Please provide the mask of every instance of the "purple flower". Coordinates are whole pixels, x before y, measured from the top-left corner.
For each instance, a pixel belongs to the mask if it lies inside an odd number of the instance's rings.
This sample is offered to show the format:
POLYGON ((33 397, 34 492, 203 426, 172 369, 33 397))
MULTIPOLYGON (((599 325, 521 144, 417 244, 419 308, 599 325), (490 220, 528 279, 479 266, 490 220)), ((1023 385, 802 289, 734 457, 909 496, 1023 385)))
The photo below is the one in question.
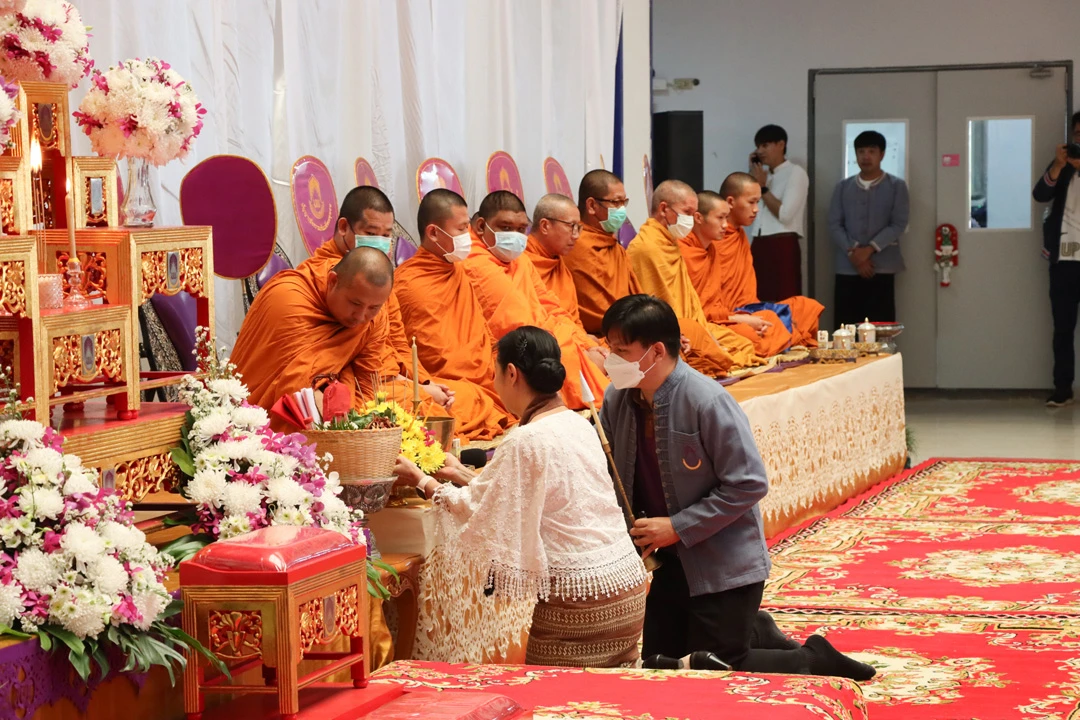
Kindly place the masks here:
POLYGON ((25 590, 22 595, 22 599, 24 604, 25 612, 42 620, 47 620, 49 615, 48 608, 51 597, 47 595, 38 593, 34 591, 25 590))
POLYGON ((104 93, 108 94, 110 90, 106 79, 104 75, 100 73, 95 73, 92 81, 95 86, 104 93))
POLYGON ((130 115, 122 121, 120 125, 122 131, 125 137, 130 137, 138 128, 138 124, 134 116, 130 115))
POLYGON ((113 615, 122 620, 132 624, 143 622, 143 615, 138 609, 130 595, 124 595, 122 600, 113 609, 113 615))
POLYGON ((46 553, 53 553, 60 549, 61 545, 62 535, 51 530, 45 530, 42 549, 46 553))

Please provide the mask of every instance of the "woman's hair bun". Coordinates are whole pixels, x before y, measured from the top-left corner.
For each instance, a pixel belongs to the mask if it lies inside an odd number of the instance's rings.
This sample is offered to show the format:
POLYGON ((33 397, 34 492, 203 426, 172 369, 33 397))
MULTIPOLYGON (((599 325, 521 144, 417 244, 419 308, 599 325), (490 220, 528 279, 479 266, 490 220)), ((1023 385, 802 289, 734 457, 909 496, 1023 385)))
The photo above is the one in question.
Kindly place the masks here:
POLYGON ((566 370, 558 358, 547 357, 540 360, 527 375, 528 384, 537 392, 549 394, 558 392, 562 387, 566 378, 566 370))

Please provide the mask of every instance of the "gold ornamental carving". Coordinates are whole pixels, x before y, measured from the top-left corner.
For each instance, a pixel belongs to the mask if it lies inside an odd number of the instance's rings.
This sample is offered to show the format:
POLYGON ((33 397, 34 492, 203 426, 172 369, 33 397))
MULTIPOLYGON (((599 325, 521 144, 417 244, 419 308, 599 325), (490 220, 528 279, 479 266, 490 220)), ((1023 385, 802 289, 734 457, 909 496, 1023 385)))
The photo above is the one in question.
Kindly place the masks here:
POLYGON ((209 650, 223 660, 244 660, 261 655, 263 631, 261 613, 257 611, 229 611, 211 610, 208 615, 208 624, 209 650))
POLYGON ((359 615, 360 604, 359 599, 359 588, 356 584, 340 590, 336 594, 337 611, 336 616, 336 624, 342 634, 352 637, 360 637, 362 630, 362 625, 359 615))
POLYGON ((177 468, 168 451, 159 454, 123 462, 117 465, 115 472, 115 489, 125 499, 134 503, 140 502, 146 495, 163 490, 172 490, 177 480, 177 468))
MULTIPOLYGON (((83 272, 81 288, 83 294, 91 300, 105 297, 107 288, 107 254, 102 251, 83 252, 80 261, 83 272)), ((66 250, 58 250, 56 254, 56 273, 63 275, 63 291, 65 296, 69 294, 71 289, 66 272, 70 253, 66 250)))
POLYGON ((182 290, 186 291, 196 297, 207 297, 204 292, 205 280, 204 257, 203 248, 183 248, 178 250, 168 251, 149 251, 141 253, 142 298, 140 302, 145 302, 155 294, 175 295, 182 290))
POLYGON ((301 651, 307 653, 315 643, 326 644, 341 634, 358 638, 362 632, 362 625, 359 615, 359 590, 357 585, 352 585, 323 598, 316 598, 303 603, 299 609, 299 635, 301 651))
POLYGON ((0 179, 0 232, 6 235, 18 235, 19 231, 16 221, 15 198, 15 187, 14 180, 10 178, 0 179))
POLYGON ((93 335, 70 335, 60 336, 53 339, 53 360, 54 372, 52 393, 74 381, 91 382, 102 376, 111 381, 122 380, 123 364, 121 349, 121 334, 119 329, 101 330, 93 335))
POLYGON ((0 305, 7 314, 24 316, 26 314, 25 262, 21 260, 0 261, 0 305))

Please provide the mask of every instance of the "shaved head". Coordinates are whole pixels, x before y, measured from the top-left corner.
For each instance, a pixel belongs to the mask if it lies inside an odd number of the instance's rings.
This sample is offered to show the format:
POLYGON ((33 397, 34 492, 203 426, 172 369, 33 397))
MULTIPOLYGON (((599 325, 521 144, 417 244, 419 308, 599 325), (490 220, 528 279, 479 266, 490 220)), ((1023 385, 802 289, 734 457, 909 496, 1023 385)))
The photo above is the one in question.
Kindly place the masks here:
POLYGON ((349 191, 344 198, 339 214, 339 218, 345 218, 352 225, 360 221, 365 210, 372 210, 379 213, 393 213, 394 209, 388 197, 380 189, 373 186, 359 186, 349 191))
POLYGON ((736 198, 742 195, 752 185, 761 188, 756 179, 750 174, 743 172, 734 172, 727 176, 720 187, 719 194, 723 199, 736 198))
POLYGON ((650 213, 655 214, 658 210, 662 202, 670 206, 678 204, 682 201, 686 200, 689 196, 695 195, 693 188, 687 183, 677 180, 665 180, 655 188, 650 209, 650 213))
POLYGON ((482 202, 473 222, 473 227, 478 236, 480 236, 488 248, 493 247, 496 239, 493 234, 489 241, 487 231, 498 232, 516 232, 524 234, 529 226, 529 218, 524 204, 516 195, 509 191, 499 190, 488 194, 482 202))
POLYGON ((704 191, 697 194, 698 198, 698 210, 702 215, 706 215, 723 202, 726 206, 726 200, 724 196, 715 192, 709 191, 704 191))
POLYGON ((339 323, 347 328, 359 327, 371 321, 378 313, 389 297, 393 286, 393 267, 387 255, 377 249, 369 247, 359 247, 348 252, 328 274, 327 281, 326 303, 328 311, 339 323))
POLYGON ((578 210, 576 203, 569 198, 563 195, 554 193, 543 196, 538 202, 534 210, 533 217, 533 225, 536 226, 544 219, 553 220, 563 219, 563 215, 573 212, 578 210))
POLYGON ((622 180, 616 175, 606 170, 596 169, 585 174, 580 182, 578 194, 579 211, 585 216, 586 212, 586 203, 588 199, 599 200, 604 199, 613 185, 622 185, 622 180))
POLYGON ((498 190, 487 195, 482 202, 476 215, 490 221, 501 211, 508 211, 512 213, 526 213, 525 205, 514 193, 504 190, 498 190))
POLYGON ((467 217, 467 205, 464 199, 455 192, 447 189, 441 188, 432 190, 421 200, 417 215, 418 232, 421 239, 425 237, 427 227, 434 224, 441 227, 449 220, 454 217, 457 208, 465 208, 467 217))
POLYGON ((581 217, 577 205, 569 198, 560 194, 548 194, 541 198, 534 211, 532 233, 551 258, 563 257, 572 250, 580 233, 581 227, 581 217))
POLYGON ((710 243, 722 239, 729 231, 728 220, 731 213, 731 209, 725 198, 717 193, 709 191, 698 193, 698 213, 695 224, 694 232, 702 246, 707 249, 710 243))
POLYGON ((360 186, 349 191, 344 198, 335 227, 335 239, 341 251, 345 252, 353 248, 356 236, 392 237, 395 220, 393 207, 386 195, 378 188, 371 186, 360 186))

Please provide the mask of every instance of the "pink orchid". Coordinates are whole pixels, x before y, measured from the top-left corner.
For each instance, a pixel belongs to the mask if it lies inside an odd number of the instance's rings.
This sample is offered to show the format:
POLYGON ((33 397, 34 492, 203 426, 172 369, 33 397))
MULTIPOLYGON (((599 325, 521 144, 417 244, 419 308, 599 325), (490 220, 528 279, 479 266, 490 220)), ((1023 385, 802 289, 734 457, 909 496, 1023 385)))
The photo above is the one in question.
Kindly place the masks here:
POLYGON ((93 76, 92 81, 95 87, 96 87, 106 94, 109 94, 109 88, 106 77, 102 74, 98 73, 93 76))
POLYGON ((42 549, 46 553, 53 553, 61 548, 62 535, 51 530, 45 530, 42 549))
POLYGON ((143 615, 138 609, 130 595, 124 595, 122 600, 113 609, 114 615, 124 621, 134 624, 141 623, 144 619, 143 615))

